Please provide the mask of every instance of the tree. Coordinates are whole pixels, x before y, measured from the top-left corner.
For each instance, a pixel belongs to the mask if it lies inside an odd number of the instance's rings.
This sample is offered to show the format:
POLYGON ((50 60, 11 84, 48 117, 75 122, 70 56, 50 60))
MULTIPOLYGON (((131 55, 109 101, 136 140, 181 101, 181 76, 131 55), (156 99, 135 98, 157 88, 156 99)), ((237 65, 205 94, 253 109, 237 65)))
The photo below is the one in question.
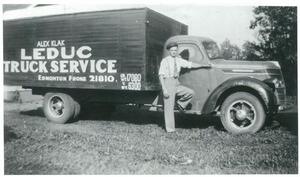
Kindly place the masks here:
POLYGON ((283 74, 287 84, 287 89, 289 94, 297 95, 297 7, 277 7, 265 6, 263 7, 257 7, 253 10, 255 17, 254 21, 251 22, 250 29, 258 30, 258 44, 253 43, 247 44, 250 49, 254 49, 259 55, 262 59, 267 60, 274 60, 279 62, 282 68, 283 74))
POLYGON ((259 47, 254 43, 247 41, 243 44, 242 49, 242 59, 245 60, 255 61, 264 60, 262 56, 262 54, 259 50, 259 47))
POLYGON ((222 42, 220 46, 221 46, 221 55, 226 59, 230 59, 237 60, 241 59, 241 49, 236 45, 230 43, 230 40, 226 39, 225 38, 224 42, 222 42))

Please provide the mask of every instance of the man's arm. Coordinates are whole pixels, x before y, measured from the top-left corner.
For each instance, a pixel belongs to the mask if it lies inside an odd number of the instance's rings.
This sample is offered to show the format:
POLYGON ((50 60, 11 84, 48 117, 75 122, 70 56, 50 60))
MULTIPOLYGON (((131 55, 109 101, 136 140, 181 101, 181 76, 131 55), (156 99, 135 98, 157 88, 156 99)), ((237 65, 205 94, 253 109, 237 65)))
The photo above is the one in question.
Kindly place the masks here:
POLYGON ((205 65, 192 62, 191 67, 192 68, 210 68, 213 66, 211 64, 207 64, 205 65))
POLYGON ((169 97, 169 93, 168 95, 167 91, 164 80, 165 80, 164 77, 166 73, 165 61, 164 58, 161 62, 159 70, 159 79, 162 87, 163 95, 166 99, 167 98, 169 97))
POLYGON ((181 58, 178 59, 178 60, 180 63, 181 67, 186 68, 190 68, 188 69, 195 68, 210 68, 213 66, 210 64, 205 64, 207 65, 201 64, 200 64, 193 62, 185 60, 181 58))
POLYGON ((164 77, 161 75, 160 74, 159 78, 162 88, 163 92, 165 89, 166 91, 164 81, 164 77))
POLYGON ((164 79, 165 78, 161 75, 159 75, 159 79, 161 84, 164 97, 168 98, 169 96, 169 95, 165 86, 164 79))

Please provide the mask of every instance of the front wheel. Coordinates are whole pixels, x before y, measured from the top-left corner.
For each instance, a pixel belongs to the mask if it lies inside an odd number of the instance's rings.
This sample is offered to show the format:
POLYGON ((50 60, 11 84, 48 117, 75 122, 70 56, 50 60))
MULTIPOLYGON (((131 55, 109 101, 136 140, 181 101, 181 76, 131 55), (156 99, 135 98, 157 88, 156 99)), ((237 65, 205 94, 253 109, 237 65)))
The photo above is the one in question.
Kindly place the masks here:
POLYGON ((221 110, 221 120, 224 127, 227 131, 234 134, 251 133, 255 133, 261 129, 265 123, 266 115, 265 111, 262 104, 257 97, 249 93, 245 92, 236 92, 226 98, 222 105, 221 110))
POLYGON ((69 121, 74 117, 75 111, 75 106, 73 98, 67 94, 61 93, 47 93, 44 98, 44 102, 43 107, 44 113, 48 120, 55 123, 62 124, 63 124, 69 121))

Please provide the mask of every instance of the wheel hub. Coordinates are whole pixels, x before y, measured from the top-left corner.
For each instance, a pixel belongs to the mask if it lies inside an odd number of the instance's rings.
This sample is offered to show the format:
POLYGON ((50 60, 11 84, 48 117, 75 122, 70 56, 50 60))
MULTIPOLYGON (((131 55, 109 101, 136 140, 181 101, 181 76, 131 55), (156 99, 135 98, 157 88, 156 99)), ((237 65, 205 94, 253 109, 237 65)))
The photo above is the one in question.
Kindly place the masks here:
POLYGON ((51 111, 49 112, 55 117, 59 117, 63 115, 64 111, 64 103, 61 97, 57 96, 54 96, 51 98, 50 99, 49 107, 51 111))
POLYGON ((234 126, 241 129, 251 126, 255 121, 256 119, 256 112, 254 106, 249 102, 245 100, 240 99, 233 102, 229 107, 227 114, 233 126, 234 126))
POLYGON ((246 119, 247 115, 247 114, 246 110, 238 110, 236 113, 236 117, 238 120, 242 120, 246 119))
POLYGON ((63 103, 61 102, 57 102, 55 106, 57 108, 55 109, 61 110, 63 107, 63 103))

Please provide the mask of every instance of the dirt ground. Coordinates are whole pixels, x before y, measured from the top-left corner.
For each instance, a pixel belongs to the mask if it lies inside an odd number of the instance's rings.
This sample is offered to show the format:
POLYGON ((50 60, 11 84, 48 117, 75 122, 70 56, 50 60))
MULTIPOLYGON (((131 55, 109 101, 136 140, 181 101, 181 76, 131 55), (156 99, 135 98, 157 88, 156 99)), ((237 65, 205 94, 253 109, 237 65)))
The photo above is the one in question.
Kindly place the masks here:
POLYGON ((59 125, 48 122, 44 116, 40 104, 18 103, 5 103, 4 122, 4 138, 5 174, 293 174, 298 173, 298 125, 296 112, 289 112, 276 116, 274 124, 253 135, 232 135, 224 131, 219 120, 213 117, 204 117, 176 114, 176 125, 177 129, 176 133, 167 134, 163 128, 163 114, 159 112, 152 112, 127 106, 119 106, 110 114, 94 106, 82 113, 79 121, 63 125, 59 125))

